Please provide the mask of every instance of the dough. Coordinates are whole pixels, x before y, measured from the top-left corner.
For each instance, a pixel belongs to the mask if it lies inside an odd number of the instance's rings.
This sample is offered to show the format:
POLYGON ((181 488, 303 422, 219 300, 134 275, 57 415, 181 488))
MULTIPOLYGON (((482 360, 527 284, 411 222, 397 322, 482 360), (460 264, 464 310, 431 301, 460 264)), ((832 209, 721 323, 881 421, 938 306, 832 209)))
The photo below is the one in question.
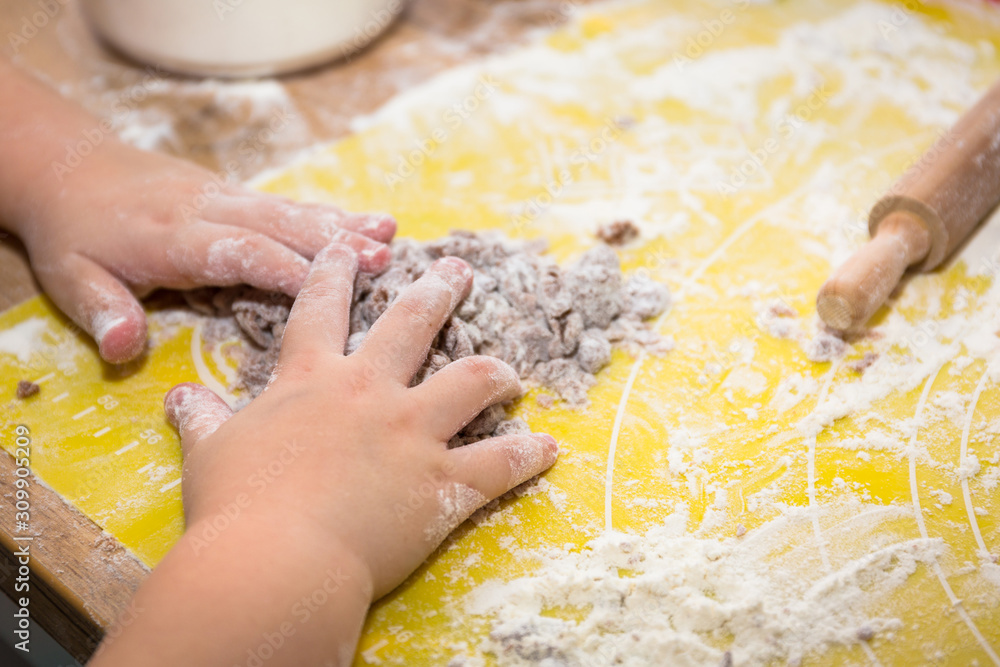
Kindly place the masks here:
MULTIPOLYGON (((624 279, 616 253, 601 243, 564 270, 544 255, 544 243, 511 241, 497 232, 483 233, 458 232, 427 244, 401 238, 393 243, 393 261, 385 272, 377 276, 360 275, 356 281, 347 353, 353 352, 376 320, 407 285, 416 280, 438 258, 450 255, 462 258, 474 268, 474 284, 470 294, 444 326, 412 383, 419 384, 455 359, 475 354, 493 355, 509 363, 527 384, 546 387, 574 409, 588 406, 587 391, 596 383, 595 374, 610 362, 613 345, 656 351, 669 349, 661 338, 643 321, 663 313, 671 298, 666 287, 640 274, 624 279)), ((277 359, 282 334, 292 301, 288 297, 245 287, 191 293, 189 300, 201 310, 226 318, 234 318, 249 344, 240 351, 238 388, 256 397, 265 387, 277 359)), ((492 406, 467 426, 453 444, 527 428, 520 420, 506 422, 504 406, 492 406)))

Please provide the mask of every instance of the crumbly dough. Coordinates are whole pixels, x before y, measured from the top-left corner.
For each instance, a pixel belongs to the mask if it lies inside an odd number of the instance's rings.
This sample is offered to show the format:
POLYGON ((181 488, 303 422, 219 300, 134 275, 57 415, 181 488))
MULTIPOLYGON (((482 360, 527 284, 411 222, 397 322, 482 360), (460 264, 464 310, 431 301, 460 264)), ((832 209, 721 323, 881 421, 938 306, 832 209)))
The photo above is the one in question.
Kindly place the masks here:
MULTIPOLYGON (((356 281, 347 353, 355 351, 370 328, 396 297, 438 258, 457 255, 474 267, 473 290, 443 327, 413 383, 419 384, 454 360, 475 354, 492 355, 510 364, 527 384, 545 386, 574 409, 588 405, 587 392, 596 382, 594 375, 610 362, 613 344, 664 352, 669 346, 643 321, 662 313, 671 300, 667 287, 640 274, 624 279, 616 253, 604 244, 596 246, 565 270, 544 255, 545 244, 513 242, 497 232, 483 233, 456 232, 446 238, 424 243, 401 238, 392 244, 394 258, 389 269, 377 276, 360 275, 356 281)), ((248 342, 239 361, 239 387, 254 397, 264 389, 277 360, 281 338, 291 305, 291 299, 244 286, 192 294, 190 299, 201 311, 235 319, 248 342)), ((518 421, 506 421, 504 407, 491 406, 465 428, 456 443, 527 428, 518 421)))
POLYGON ((640 232, 639 228, 630 220, 618 220, 601 225, 596 232, 597 237, 606 243, 613 246, 620 246, 626 244, 639 237, 640 232))
POLYGON ((40 386, 37 384, 26 380, 22 380, 17 383, 16 394, 17 398, 23 400, 33 396, 40 392, 40 386))

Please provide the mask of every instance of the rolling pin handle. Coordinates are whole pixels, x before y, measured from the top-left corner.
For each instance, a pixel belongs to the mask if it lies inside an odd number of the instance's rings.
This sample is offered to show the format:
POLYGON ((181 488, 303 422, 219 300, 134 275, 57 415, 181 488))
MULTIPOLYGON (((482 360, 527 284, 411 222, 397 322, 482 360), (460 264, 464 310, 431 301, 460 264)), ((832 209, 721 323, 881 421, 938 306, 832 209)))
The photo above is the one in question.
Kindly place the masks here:
POLYGON ((861 328, 888 297, 908 267, 924 259, 930 250, 931 234, 927 225, 917 215, 904 211, 894 211, 882 220, 873 239, 854 254, 820 289, 817 299, 817 311, 823 321, 831 328, 843 332, 849 332, 861 328))
POLYGON ((826 324, 835 330, 850 331, 861 327, 887 298, 908 267, 918 271, 931 271, 944 261, 1000 201, 1000 82, 996 82, 976 104, 963 115, 946 136, 947 140, 936 143, 871 211, 870 222, 871 242, 859 250, 822 287, 817 297, 817 311, 826 324))

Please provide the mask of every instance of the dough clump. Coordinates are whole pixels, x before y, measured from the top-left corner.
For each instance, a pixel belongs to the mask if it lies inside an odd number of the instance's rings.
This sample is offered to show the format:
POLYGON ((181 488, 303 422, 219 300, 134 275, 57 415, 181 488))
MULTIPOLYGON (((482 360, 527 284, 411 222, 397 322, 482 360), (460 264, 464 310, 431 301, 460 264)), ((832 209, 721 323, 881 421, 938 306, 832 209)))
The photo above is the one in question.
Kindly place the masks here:
MULTIPOLYGON (((625 279, 615 252, 603 244, 593 247, 565 270, 546 256, 544 242, 515 242, 496 232, 454 232, 447 237, 426 243, 401 238, 392 243, 393 261, 385 272, 377 276, 359 275, 355 287, 347 352, 357 349, 369 328, 404 289, 421 276, 435 260, 445 256, 459 256, 471 265, 475 274, 472 291, 441 330, 413 384, 421 383, 455 359, 477 354, 496 356, 511 365, 526 384, 546 387, 574 409, 588 406, 587 391, 596 383, 595 374, 610 362, 613 345, 634 351, 666 352, 671 346, 644 322, 662 313, 671 302, 667 287, 639 273, 625 279)), ((292 301, 288 297, 247 287, 191 292, 188 300, 199 310, 224 318, 234 318, 242 334, 250 343, 238 351, 239 380, 234 388, 256 397, 265 387, 278 357, 281 339, 292 301)), ((503 406, 497 405, 486 410, 457 436, 453 445, 527 428, 520 420, 507 420, 503 406)))

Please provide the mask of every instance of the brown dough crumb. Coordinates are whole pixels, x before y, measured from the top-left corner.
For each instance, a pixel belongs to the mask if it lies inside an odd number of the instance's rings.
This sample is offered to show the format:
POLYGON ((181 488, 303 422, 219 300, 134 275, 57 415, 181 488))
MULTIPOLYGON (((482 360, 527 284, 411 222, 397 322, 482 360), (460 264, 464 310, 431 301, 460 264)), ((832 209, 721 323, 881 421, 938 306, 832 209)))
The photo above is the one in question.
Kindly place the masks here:
POLYGON ((788 338, 793 337, 798 329, 796 321, 798 313, 786 303, 779 299, 773 299, 761 310, 757 318, 758 325, 772 336, 779 338, 788 338))
POLYGON ((783 301, 776 299, 768 303, 765 313, 767 316, 774 317, 798 317, 798 312, 783 301))
POLYGON ((860 641, 867 642, 874 638, 876 633, 871 627, 867 626, 863 626, 857 630, 857 637, 860 641))
POLYGON ((16 394, 17 398, 23 400, 33 396, 40 392, 40 387, 38 384, 25 380, 20 380, 17 385, 16 394))
MULTIPOLYGON (((595 247, 565 269, 543 256, 544 244, 514 242, 498 233, 459 232, 425 244, 402 238, 392 243, 393 260, 388 269, 378 276, 359 275, 356 281, 346 353, 357 350, 369 329, 404 288, 416 280, 437 258, 457 255, 472 265, 474 276, 472 291, 441 330, 413 384, 420 384, 455 359, 479 354, 497 357, 510 364, 527 384, 546 387, 573 408, 587 406, 587 391, 596 383, 595 374, 610 362, 613 344, 635 350, 663 351, 668 346, 644 321, 665 311, 670 299, 668 288, 640 274, 624 279, 616 254, 605 245, 595 247)), ((238 353, 239 381, 237 387, 256 397, 265 387, 277 359, 282 334, 292 299, 246 287, 225 288, 207 296, 202 290, 190 297, 194 308, 236 321, 244 337, 252 343, 238 353)), ((486 409, 453 440, 453 445, 528 427, 518 420, 507 420, 502 405, 486 409)))
POLYGON ((848 364, 848 367, 855 372, 861 374, 877 360, 879 355, 874 352, 868 351, 864 353, 863 357, 848 364))
POLYGON ((551 409, 554 405, 555 401, 554 397, 548 394, 539 394, 536 399, 536 402, 539 407, 543 409, 551 409))
POLYGON ((822 330, 817 332, 816 336, 804 346, 806 356, 810 361, 817 362, 827 362, 832 361, 842 355, 846 349, 846 343, 840 336, 830 331, 822 330))
POLYGON ((738 524, 736 528, 736 533, 735 533, 737 537, 743 537, 747 532, 746 528, 742 524, 738 524))
POLYGON ((638 227, 629 219, 613 221, 600 226, 596 233, 597 237, 609 245, 616 246, 624 245, 638 237, 640 232, 638 227))

